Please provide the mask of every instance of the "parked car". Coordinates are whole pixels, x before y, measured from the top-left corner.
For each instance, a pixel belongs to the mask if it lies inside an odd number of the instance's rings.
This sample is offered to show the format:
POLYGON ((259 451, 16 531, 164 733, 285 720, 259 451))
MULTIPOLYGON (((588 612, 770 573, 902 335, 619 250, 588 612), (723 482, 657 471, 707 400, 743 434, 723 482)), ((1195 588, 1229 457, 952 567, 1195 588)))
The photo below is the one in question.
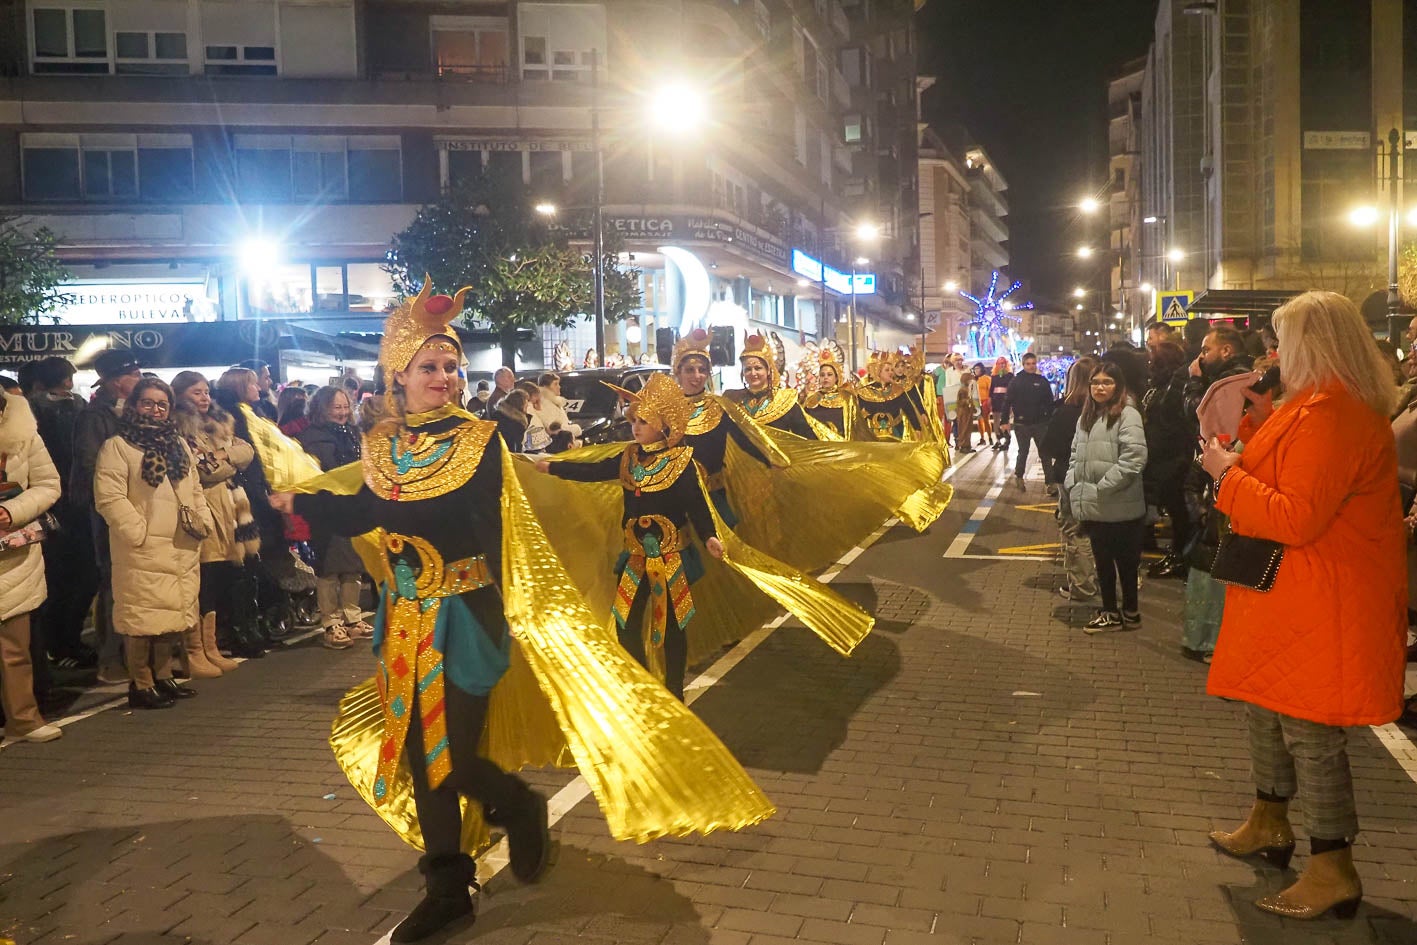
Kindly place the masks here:
POLYGON ((632 440, 630 425, 623 413, 623 398, 605 384, 612 384, 637 393, 654 373, 670 373, 667 365, 638 365, 633 367, 590 369, 561 373, 561 394, 567 399, 566 410, 571 420, 581 426, 583 442, 590 444, 632 440))

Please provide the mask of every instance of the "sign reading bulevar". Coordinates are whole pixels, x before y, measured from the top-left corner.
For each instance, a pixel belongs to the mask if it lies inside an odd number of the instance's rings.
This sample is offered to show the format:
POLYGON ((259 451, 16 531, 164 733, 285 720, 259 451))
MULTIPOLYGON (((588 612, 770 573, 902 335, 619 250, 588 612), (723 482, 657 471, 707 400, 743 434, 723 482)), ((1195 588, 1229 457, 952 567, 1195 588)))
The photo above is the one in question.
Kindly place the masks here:
POLYGON ((173 283, 76 283, 65 287, 69 302, 52 313, 62 324, 79 325, 142 323, 163 323, 214 320, 215 315, 201 282, 173 283))

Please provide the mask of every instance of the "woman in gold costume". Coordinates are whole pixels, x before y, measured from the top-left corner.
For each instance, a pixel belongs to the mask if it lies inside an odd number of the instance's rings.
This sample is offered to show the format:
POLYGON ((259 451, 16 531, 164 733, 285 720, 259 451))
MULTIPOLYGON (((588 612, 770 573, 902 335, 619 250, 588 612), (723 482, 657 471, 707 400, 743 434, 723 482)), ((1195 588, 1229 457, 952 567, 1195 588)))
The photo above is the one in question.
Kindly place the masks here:
POLYGON ((815 365, 815 381, 802 399, 802 407, 807 416, 839 438, 850 440, 856 431, 858 410, 857 395, 851 383, 839 346, 834 342, 827 342, 818 350, 815 365))
POLYGON ((861 417, 874 436, 881 439, 919 439, 928 434, 928 428, 922 395, 918 388, 924 362, 913 352, 907 355, 897 352, 884 355, 878 360, 880 384, 863 387, 859 392, 861 417))
MULTIPOLYGON (((294 486, 334 490, 272 496, 272 504, 337 533, 357 537, 381 589, 373 646, 378 657, 376 705, 364 685, 347 695, 331 739, 337 757, 361 793, 396 830, 426 850, 418 865, 426 880, 425 898, 392 933, 393 942, 414 942, 472 914, 476 864, 463 850, 486 842, 482 821, 505 830, 514 876, 534 883, 547 867, 549 847, 547 801, 505 768, 554 761, 567 747, 601 801, 615 836, 634 839, 757 822, 773 810, 714 737, 625 657, 575 594, 518 486, 513 462, 494 425, 457 407, 463 352, 450 323, 459 313, 465 289, 454 298, 431 295, 427 279, 423 291, 390 316, 380 348, 388 392, 384 416, 365 434, 361 463, 294 486), (704 750, 716 770, 711 781, 691 782, 685 771, 701 770, 704 750), (362 484, 350 495, 349 471, 362 472, 362 484)), ((278 433, 257 431, 274 453, 282 447, 278 433)))
MULTIPOLYGON (((741 450, 764 466, 786 465, 786 458, 756 431, 751 423, 740 422, 726 406, 729 402, 707 390, 712 368, 708 333, 702 329, 696 329, 675 344, 672 361, 673 376, 690 404, 690 415, 684 442, 694 450, 695 460, 701 468, 710 497, 722 518, 731 528, 738 521, 728 501, 723 473, 728 442, 731 438, 741 450)), ((739 410, 736 417, 746 419, 739 410)))
POLYGON ((739 358, 746 389, 727 392, 725 396, 740 406, 756 422, 809 439, 818 439, 797 400, 795 393, 781 385, 782 353, 776 350, 765 336, 756 334, 748 336, 739 358))
POLYGON ((690 524, 710 555, 721 559, 723 552, 694 462, 692 448, 682 444, 690 412, 686 398, 667 376, 655 374, 638 394, 620 390, 631 402, 627 411, 635 440, 620 454, 595 462, 537 462, 537 469, 565 479, 582 482, 619 482, 623 488, 623 519, 624 549, 616 565, 617 590, 612 608, 621 644, 641 665, 664 677, 667 688, 682 701, 687 657, 686 629, 696 610, 690 587, 703 573, 703 565, 688 532, 690 524), (643 633, 646 607, 652 608, 652 619, 643 633))

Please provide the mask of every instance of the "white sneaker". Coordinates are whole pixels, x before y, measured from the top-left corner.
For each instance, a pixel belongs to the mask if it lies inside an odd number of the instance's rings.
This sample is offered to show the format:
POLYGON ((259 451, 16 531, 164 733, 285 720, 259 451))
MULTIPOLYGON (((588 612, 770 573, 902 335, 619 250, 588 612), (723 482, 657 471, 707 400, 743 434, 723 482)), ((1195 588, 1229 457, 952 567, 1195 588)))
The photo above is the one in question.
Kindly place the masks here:
POLYGON ((35 729, 15 737, 21 740, 39 743, 54 741, 63 736, 63 730, 54 724, 45 724, 35 729))

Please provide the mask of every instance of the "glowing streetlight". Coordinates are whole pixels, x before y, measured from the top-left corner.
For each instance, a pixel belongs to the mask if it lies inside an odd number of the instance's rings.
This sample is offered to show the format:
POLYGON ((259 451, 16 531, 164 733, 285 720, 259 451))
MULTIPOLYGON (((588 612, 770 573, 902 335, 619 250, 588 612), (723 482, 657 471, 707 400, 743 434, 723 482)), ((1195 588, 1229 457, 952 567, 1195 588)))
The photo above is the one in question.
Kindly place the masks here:
POLYGON ((656 125, 672 132, 679 133, 691 132, 701 127, 705 122, 708 110, 703 92, 686 83, 674 82, 661 88, 650 98, 650 111, 656 125))
POLYGON ((1183 261, 1185 257, 1184 251, 1179 248, 1171 248, 1167 253, 1167 259, 1173 263, 1179 263, 1183 261))
POLYGON ((1143 222, 1146 224, 1154 224, 1158 222, 1159 218, 1154 215, 1150 215, 1143 218, 1143 222))
POLYGON ((536 213, 542 216, 550 217, 557 215, 557 208, 555 204, 548 202, 539 202, 533 207, 536 213))
POLYGON ((1077 252, 1078 257, 1085 259, 1091 258, 1094 252, 1091 246, 1083 245, 1078 247, 1077 252))
POLYGON ((1351 210, 1348 215, 1349 222, 1353 225, 1359 227, 1368 227, 1377 223, 1380 215, 1378 209, 1373 206, 1360 206, 1351 210))
POLYGON ((1080 299, 1085 296, 1086 292, 1082 287, 1075 287, 1072 292, 1073 297, 1080 299))
POLYGON ((1119 310, 1114 313, 1114 319, 1121 320, 1125 318, 1125 314, 1119 310))
POLYGON ((870 261, 867 257, 861 256, 854 259, 854 265, 859 266, 865 266, 870 264, 870 261))
POLYGON ((944 291, 952 293, 958 291, 959 285, 957 281, 953 280, 948 280, 943 287, 944 291))
POLYGON ((1080 201, 1078 206, 1080 211, 1087 215, 1094 215, 1099 209, 1100 205, 1098 200, 1089 196, 1080 201))
POLYGON ((260 278, 266 276, 279 263, 280 247, 275 241, 262 237, 250 237, 241 243, 238 250, 238 259, 240 270, 248 277, 260 278))
POLYGON ((1154 286, 1148 282, 1142 282, 1139 287, 1140 291, 1147 293, 1153 293, 1155 290, 1154 286))
POLYGON ((1075 305, 1075 310, 1078 311, 1082 311, 1083 309, 1083 305, 1079 303, 1075 305))
POLYGON ((857 240, 865 242, 875 241, 881 236, 881 229, 877 224, 871 223, 861 223, 856 226, 854 232, 857 240))

